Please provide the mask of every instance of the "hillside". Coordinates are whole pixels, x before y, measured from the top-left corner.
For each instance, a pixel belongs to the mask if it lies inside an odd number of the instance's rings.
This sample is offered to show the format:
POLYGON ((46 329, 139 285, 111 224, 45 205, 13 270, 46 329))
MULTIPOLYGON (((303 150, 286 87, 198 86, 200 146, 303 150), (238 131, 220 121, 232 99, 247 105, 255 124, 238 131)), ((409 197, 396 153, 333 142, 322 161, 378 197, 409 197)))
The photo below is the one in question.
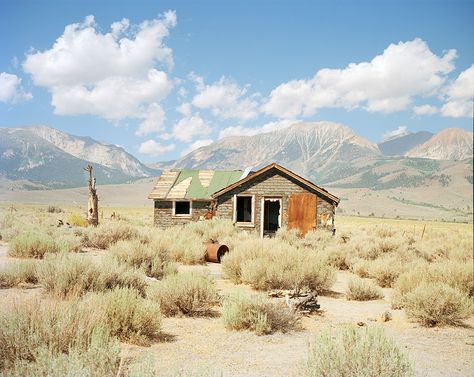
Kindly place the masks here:
POLYGON ((11 128, 0 128, 0 178, 7 181, 22 181, 21 187, 33 189, 44 188, 76 187, 86 184, 83 169, 87 164, 92 163, 94 167, 94 173, 98 181, 104 183, 121 183, 142 177, 157 175, 156 171, 145 166, 132 156, 119 147, 98 142, 90 138, 75 137, 45 126, 37 127, 11 128))

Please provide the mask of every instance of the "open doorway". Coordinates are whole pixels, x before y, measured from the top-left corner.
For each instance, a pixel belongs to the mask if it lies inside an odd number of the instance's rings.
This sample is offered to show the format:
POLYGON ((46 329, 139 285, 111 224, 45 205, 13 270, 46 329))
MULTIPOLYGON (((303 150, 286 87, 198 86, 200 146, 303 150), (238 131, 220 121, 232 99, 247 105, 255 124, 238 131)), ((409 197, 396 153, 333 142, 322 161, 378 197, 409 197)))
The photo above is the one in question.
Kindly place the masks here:
POLYGON ((263 215, 262 220, 263 224, 262 230, 263 236, 271 236, 275 235, 276 231, 281 227, 281 198, 264 198, 263 203, 263 215))

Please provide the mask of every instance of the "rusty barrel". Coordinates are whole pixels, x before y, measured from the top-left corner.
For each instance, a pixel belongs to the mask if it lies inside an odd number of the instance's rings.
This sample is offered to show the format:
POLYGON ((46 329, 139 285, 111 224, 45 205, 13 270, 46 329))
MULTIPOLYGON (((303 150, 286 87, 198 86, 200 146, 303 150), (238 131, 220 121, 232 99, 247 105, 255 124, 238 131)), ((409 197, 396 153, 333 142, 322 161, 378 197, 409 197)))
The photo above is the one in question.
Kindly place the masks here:
POLYGON ((205 243, 205 257, 208 262, 219 263, 221 262, 221 258, 225 253, 229 252, 229 250, 228 246, 222 244, 216 243, 205 243))

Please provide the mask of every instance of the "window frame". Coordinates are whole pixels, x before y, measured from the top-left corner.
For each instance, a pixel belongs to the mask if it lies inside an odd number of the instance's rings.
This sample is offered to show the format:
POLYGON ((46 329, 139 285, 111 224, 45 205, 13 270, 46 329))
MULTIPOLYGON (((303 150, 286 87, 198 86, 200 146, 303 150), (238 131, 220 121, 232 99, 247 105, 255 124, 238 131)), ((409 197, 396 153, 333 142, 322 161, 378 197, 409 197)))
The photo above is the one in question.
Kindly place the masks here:
POLYGON ((174 217, 183 218, 188 218, 192 217, 192 201, 190 200, 173 200, 172 216, 174 217), (185 214, 176 214, 176 203, 179 202, 188 202, 189 204, 189 213, 185 214))
POLYGON ((246 194, 238 195, 236 193, 233 197, 233 223, 241 227, 255 227, 255 195, 250 194, 246 194), (237 221, 237 199, 240 197, 245 198, 251 198, 251 220, 248 222, 237 221))

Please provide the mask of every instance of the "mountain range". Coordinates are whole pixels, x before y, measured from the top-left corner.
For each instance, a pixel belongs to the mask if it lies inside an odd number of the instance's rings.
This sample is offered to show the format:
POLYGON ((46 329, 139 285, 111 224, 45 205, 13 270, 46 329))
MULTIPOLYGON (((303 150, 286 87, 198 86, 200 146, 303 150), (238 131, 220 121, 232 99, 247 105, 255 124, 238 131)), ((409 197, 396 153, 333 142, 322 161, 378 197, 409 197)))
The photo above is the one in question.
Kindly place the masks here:
POLYGON ((21 187, 28 188, 59 188, 83 186, 86 182, 83 168, 88 164, 93 164, 94 172, 98 182, 105 183, 122 183, 144 177, 155 176, 160 172, 143 164, 121 147, 103 142, 99 142, 91 138, 71 135, 46 126, 28 126, 30 127, 0 128, 0 178, 9 181, 21 181, 21 187))
POLYGON ((82 186, 86 183, 82 168, 89 163, 93 164, 98 183, 120 183, 157 175, 166 168, 221 169, 241 169, 247 167, 258 168, 275 161, 321 185, 345 188, 389 189, 399 187, 416 187, 431 185, 472 184, 472 157, 473 153, 472 132, 454 128, 444 130, 435 135, 425 131, 410 133, 376 144, 355 134, 349 127, 332 122, 299 122, 287 128, 257 135, 227 137, 192 152, 178 160, 153 164, 147 166, 118 146, 84 137, 73 136, 46 126, 35 126, 11 128, 0 128, 0 179, 11 181, 21 181, 26 188, 53 188, 82 186))

